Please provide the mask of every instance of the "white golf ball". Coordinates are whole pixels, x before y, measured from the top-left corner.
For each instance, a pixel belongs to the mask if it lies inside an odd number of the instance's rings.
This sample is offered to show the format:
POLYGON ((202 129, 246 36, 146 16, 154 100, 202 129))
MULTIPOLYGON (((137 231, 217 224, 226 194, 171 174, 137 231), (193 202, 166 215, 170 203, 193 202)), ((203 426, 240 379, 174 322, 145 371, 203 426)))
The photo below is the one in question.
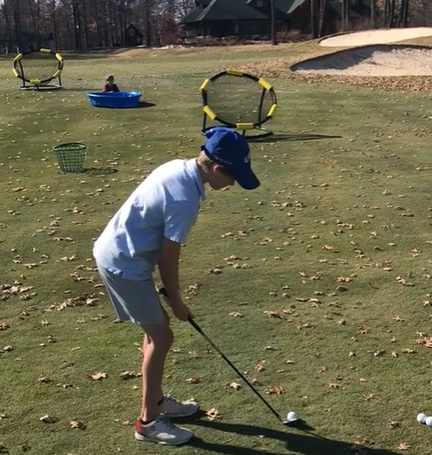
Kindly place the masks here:
POLYGON ((419 413, 417 416, 417 422, 423 424, 426 422, 427 416, 427 415, 423 413, 419 413))
POLYGON ((298 420, 298 414, 292 411, 290 412, 288 412, 287 416, 287 420, 289 421, 293 421, 298 420))
POLYGON ((427 417, 425 421, 426 425, 430 427, 432 427, 432 417, 427 417))

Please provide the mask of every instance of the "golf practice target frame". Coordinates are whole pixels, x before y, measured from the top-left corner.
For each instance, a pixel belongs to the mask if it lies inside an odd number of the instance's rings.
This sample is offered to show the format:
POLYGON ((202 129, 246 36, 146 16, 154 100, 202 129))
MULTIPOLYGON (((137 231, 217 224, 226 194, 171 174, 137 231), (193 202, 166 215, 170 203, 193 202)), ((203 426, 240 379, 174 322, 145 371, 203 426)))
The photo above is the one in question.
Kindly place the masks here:
POLYGON ((25 52, 21 52, 14 57, 13 62, 13 74, 22 81, 21 89, 34 89, 38 90, 49 89, 58 89, 62 88, 62 83, 61 76, 64 65, 63 57, 58 53, 45 48, 39 49, 32 49, 25 52), (53 60, 53 69, 47 69, 47 75, 42 77, 33 77, 30 70, 26 68, 25 60, 30 57, 34 58, 38 54, 43 55, 53 60), (57 84, 52 84, 50 83, 57 79, 57 84))
POLYGON ((208 126, 209 120, 242 132, 245 137, 247 131, 259 129, 260 133, 247 136, 248 139, 260 138, 274 134, 268 129, 262 126, 274 117, 277 107, 277 97, 272 85, 260 77, 237 70, 228 69, 205 79, 200 88, 204 118, 201 133, 203 134, 214 126, 208 126))

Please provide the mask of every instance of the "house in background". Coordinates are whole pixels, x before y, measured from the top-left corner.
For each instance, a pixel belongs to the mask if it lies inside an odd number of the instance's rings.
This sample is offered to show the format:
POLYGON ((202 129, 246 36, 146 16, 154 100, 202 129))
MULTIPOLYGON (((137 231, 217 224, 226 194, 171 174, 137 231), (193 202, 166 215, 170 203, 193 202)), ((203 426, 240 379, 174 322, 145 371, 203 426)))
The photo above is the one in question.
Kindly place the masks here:
POLYGON ((125 47, 134 47, 142 45, 144 36, 137 28, 135 25, 131 24, 125 29, 124 36, 124 41, 125 47))
MULTIPOLYGON (((201 36, 210 36, 220 38, 230 36, 249 38, 256 36, 271 36, 271 0, 195 0, 196 7, 180 21, 186 39, 201 36)), ((304 33, 310 33, 311 15, 311 0, 275 0, 275 9, 278 31, 298 30, 304 33)), ((341 0, 327 0, 324 18, 323 35, 335 32, 341 19, 341 0)), ((349 18, 354 21, 363 17, 370 16, 370 0, 349 0, 349 18)))

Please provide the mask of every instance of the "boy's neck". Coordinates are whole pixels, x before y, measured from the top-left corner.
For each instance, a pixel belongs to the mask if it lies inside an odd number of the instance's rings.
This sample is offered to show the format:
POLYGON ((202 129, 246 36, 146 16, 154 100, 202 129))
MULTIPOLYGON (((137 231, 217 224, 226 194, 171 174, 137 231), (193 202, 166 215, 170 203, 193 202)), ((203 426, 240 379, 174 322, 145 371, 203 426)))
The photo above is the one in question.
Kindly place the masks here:
POLYGON ((208 178, 208 175, 204 168, 199 164, 197 159, 195 159, 195 161, 197 165, 200 177, 201 177, 202 184, 204 185, 209 182, 208 178))

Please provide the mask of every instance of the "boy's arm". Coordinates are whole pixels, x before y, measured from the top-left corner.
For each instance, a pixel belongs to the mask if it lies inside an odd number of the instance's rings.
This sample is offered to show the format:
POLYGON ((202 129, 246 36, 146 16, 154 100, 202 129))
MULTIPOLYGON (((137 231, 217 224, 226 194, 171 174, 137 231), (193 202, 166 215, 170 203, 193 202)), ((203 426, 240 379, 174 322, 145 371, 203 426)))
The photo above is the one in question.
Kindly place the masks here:
POLYGON ((198 210, 198 206, 187 201, 176 201, 165 206, 164 221, 164 237, 158 259, 158 267, 162 282, 167 292, 170 297, 167 301, 173 310, 174 314, 181 320, 187 320, 191 315, 187 306, 183 302, 179 288, 179 262, 182 243, 185 243, 192 227, 196 221, 198 210))
POLYGON ((163 242, 158 262, 158 266, 162 282, 170 298, 170 304, 175 306, 178 302, 182 303, 182 301, 179 289, 179 263, 181 248, 181 243, 175 242, 166 238, 165 238, 163 242))

